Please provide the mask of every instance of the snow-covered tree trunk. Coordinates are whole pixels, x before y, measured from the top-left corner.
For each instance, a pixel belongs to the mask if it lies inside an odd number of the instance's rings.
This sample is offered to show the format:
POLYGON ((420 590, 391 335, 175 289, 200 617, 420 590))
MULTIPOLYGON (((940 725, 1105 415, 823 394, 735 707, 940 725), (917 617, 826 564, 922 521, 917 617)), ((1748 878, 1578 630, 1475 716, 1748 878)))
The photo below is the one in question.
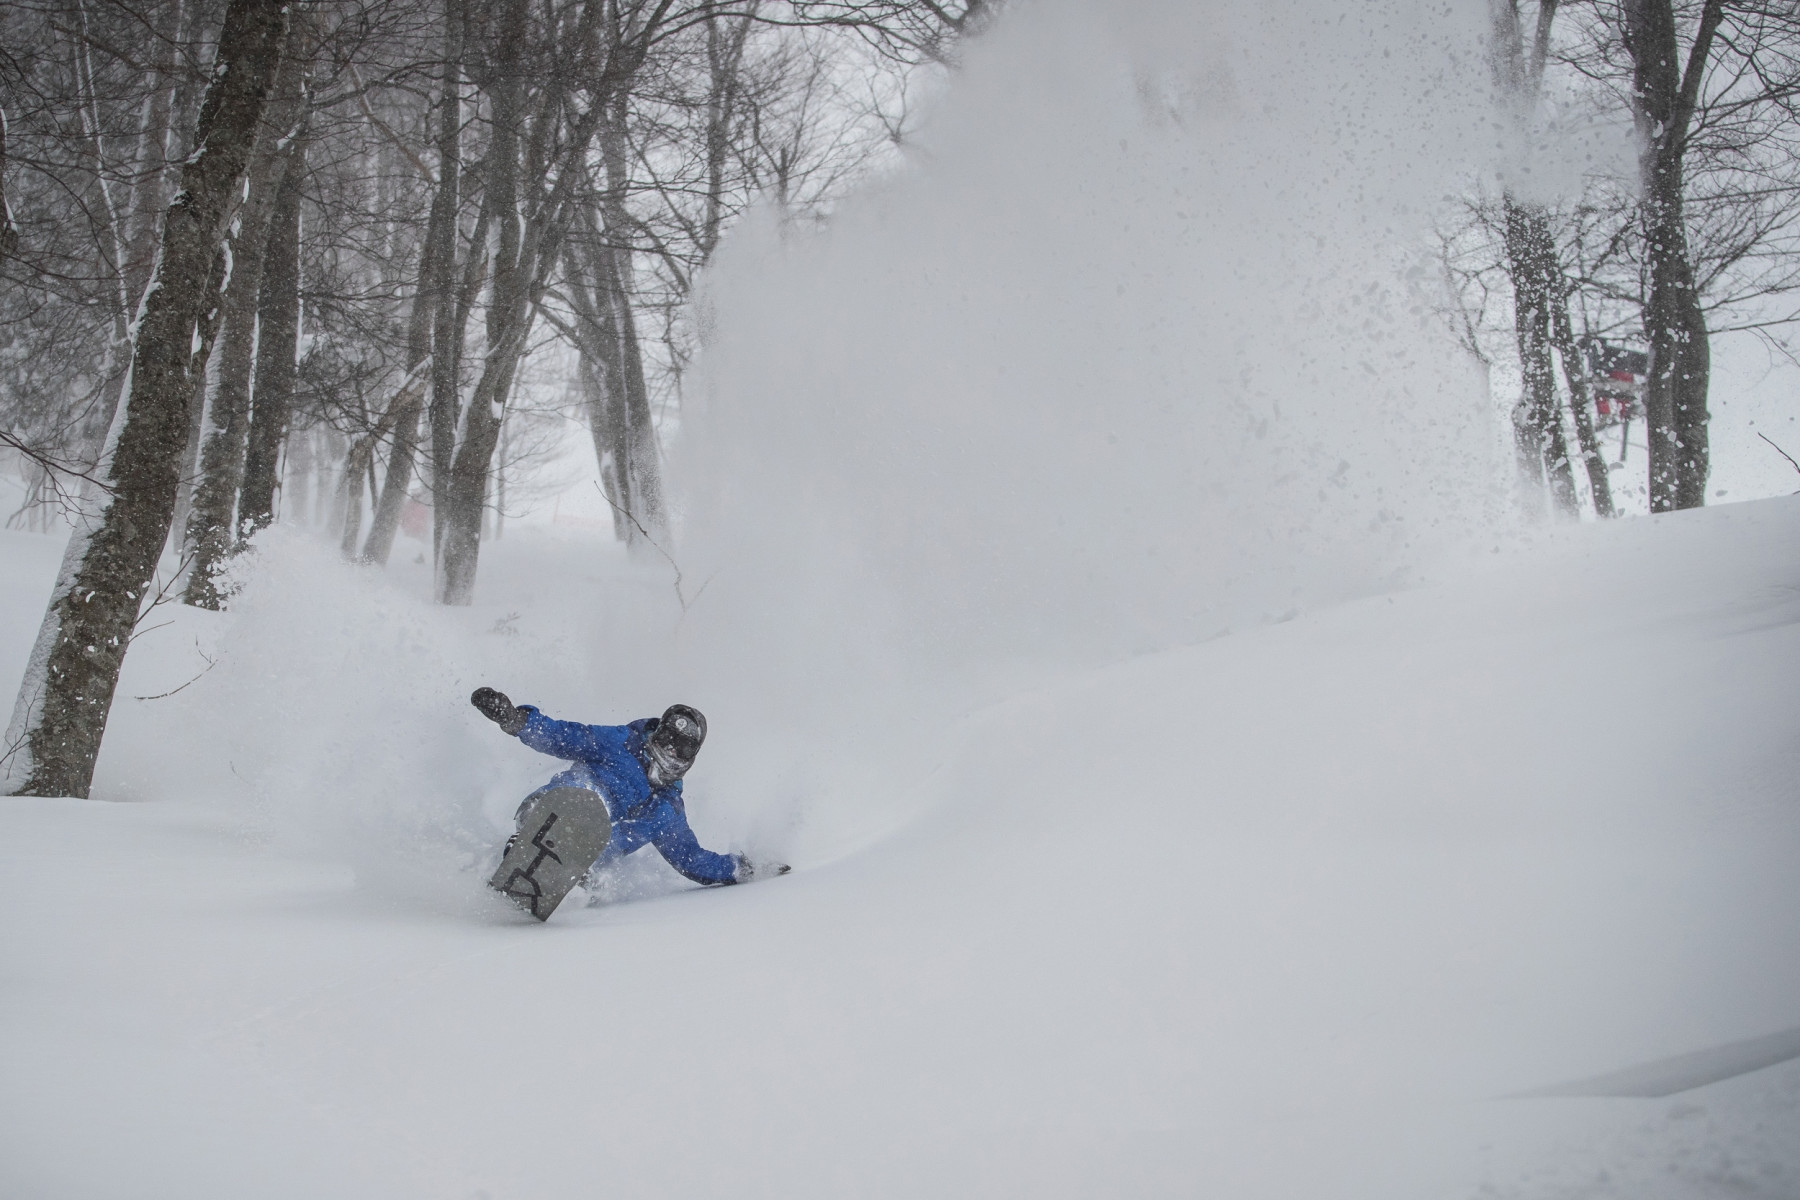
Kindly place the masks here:
POLYGON ((71 539, 30 659, 7 737, 6 784, 12 793, 86 797, 126 651, 173 516, 194 368, 194 340, 210 274, 280 61, 288 20, 284 0, 229 0, 213 72, 197 123, 195 152, 183 166, 180 188, 165 214, 158 262, 139 313, 128 390, 113 423, 97 476, 105 485, 71 539))
POLYGON ((1572 517, 1579 511, 1552 360, 1551 308, 1555 295, 1555 249, 1550 237, 1546 216, 1539 206, 1521 204, 1509 196, 1505 200, 1505 240, 1513 287, 1515 330, 1521 369, 1522 396, 1514 412, 1515 433, 1522 453, 1521 466, 1534 457, 1528 468, 1533 479, 1547 479, 1556 512, 1572 517))
POLYGON ((299 55, 289 53, 278 74, 275 93, 265 112, 248 172, 248 192, 231 242, 234 265, 225 295, 217 384, 208 413, 208 427, 200 454, 200 475, 185 531, 185 545, 192 561, 183 599, 191 605, 218 610, 223 599, 215 578, 236 541, 236 504, 242 483, 250 417, 252 371, 256 360, 258 303, 276 198, 291 161, 294 136, 304 103, 299 55))
MULTIPOLYGON (((1550 306, 1557 295, 1554 277, 1560 273, 1544 206, 1516 197, 1508 178, 1503 196, 1503 238, 1512 290, 1516 342, 1521 372, 1521 397, 1511 413, 1524 501, 1532 511, 1541 511, 1541 488, 1547 480, 1555 511, 1572 518, 1579 508, 1563 429, 1553 361, 1550 306)), ((1532 44, 1527 48, 1517 0, 1489 0, 1492 20, 1491 65, 1499 100, 1521 154, 1525 152, 1537 105, 1556 0, 1539 0, 1532 44)))
POLYGON ((1696 284, 1684 213, 1684 155, 1714 37, 1724 17, 1724 0, 1705 0, 1684 68, 1679 51, 1673 0, 1624 0, 1624 42, 1633 62, 1634 108, 1641 144, 1642 217, 1651 284, 1643 320, 1650 351, 1650 372, 1645 395, 1650 454, 1649 477, 1652 512, 1702 506, 1710 463, 1708 439, 1709 333, 1696 284))

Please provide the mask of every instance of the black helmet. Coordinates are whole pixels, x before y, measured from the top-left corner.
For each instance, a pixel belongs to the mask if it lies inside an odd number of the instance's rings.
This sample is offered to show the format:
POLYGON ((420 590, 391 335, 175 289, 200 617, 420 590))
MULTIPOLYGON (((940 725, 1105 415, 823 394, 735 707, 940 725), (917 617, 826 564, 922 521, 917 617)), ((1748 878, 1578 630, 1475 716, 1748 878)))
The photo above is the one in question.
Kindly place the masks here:
POLYGON ((692 765, 706 735, 706 720, 700 712, 687 705, 677 704, 669 707, 652 730, 645 744, 647 772, 653 785, 659 786, 680 779, 692 765))

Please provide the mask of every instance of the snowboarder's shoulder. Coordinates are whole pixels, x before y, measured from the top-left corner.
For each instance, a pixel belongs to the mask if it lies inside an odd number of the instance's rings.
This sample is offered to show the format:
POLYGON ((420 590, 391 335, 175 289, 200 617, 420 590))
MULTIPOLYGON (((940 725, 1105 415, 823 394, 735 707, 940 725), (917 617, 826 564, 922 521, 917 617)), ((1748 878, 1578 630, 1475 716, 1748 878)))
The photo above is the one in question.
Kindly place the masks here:
POLYGON ((645 735, 640 728, 641 722, 633 722, 621 725, 610 725, 600 724, 588 725, 587 728, 594 737, 603 741, 620 745, 639 742, 645 735))

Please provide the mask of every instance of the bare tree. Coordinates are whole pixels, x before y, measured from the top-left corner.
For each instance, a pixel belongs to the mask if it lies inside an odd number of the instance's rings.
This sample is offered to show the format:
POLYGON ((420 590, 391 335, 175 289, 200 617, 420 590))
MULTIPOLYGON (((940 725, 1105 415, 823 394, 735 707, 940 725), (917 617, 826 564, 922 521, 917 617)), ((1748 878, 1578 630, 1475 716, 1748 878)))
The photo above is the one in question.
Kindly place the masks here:
MULTIPOLYGON (((285 476, 332 522, 347 557, 385 562, 416 479, 429 485, 440 600, 465 604, 473 587, 484 513, 496 509, 498 441, 538 327, 576 348, 597 450, 629 538, 668 536, 658 424, 674 405, 693 336, 682 306, 726 229, 759 192, 792 212, 817 216, 883 139, 846 101, 847 76, 947 62, 954 40, 984 20, 991 3, 798 4, 745 0, 336 0, 312 10, 304 120, 268 112, 228 242, 186 279, 198 288, 177 450, 175 518, 196 560, 186 594, 197 605, 222 604, 214 573, 250 532, 275 519, 285 476)), ((0 10, 6 44, 32 48, 0 61, 0 194, 7 202, 0 290, 0 417, 35 497, 52 498, 93 470, 130 364, 132 315, 149 284, 161 206, 175 186, 215 51, 202 31, 217 25, 224 0, 152 0, 140 11, 115 0, 48 0, 48 8, 0 10), (59 220, 72 196, 84 222, 59 220)), ((520 450, 520 426, 507 436, 515 467, 539 457, 520 450)))
POLYGON ((1634 63, 1633 98, 1641 145, 1644 232, 1650 268, 1650 288, 1643 316, 1652 361, 1645 403, 1649 431, 1651 508, 1654 512, 1702 505, 1709 466, 1707 393, 1710 377, 1710 342, 1689 250, 1683 176, 1687 139, 1716 36, 1725 14, 1725 0, 1705 0, 1686 55, 1680 53, 1673 0, 1623 0, 1622 40, 1634 63))
MULTIPOLYGON (((1569 331, 1568 292, 1545 204, 1519 197, 1509 188, 1502 197, 1503 241, 1512 284, 1515 334, 1521 371, 1521 397, 1512 415, 1520 472, 1530 494, 1547 482, 1554 508, 1568 517, 1578 514, 1579 504, 1555 376, 1554 354, 1560 354, 1575 403, 1571 406, 1580 449, 1597 515, 1612 516, 1613 508, 1606 465, 1598 449, 1582 383, 1584 368, 1569 331)), ((1557 0, 1539 0, 1528 45, 1517 0, 1492 0, 1494 69, 1502 106, 1515 126, 1515 134, 1522 144, 1539 105, 1557 0)))
MULTIPOLYGON (((1637 61, 1626 47, 1627 9, 1615 0, 1539 0, 1532 23, 1519 0, 1492 0, 1496 81, 1521 154, 1564 121, 1613 123, 1627 113, 1646 140, 1636 169, 1624 174, 1596 167, 1577 194, 1548 198, 1514 191, 1513 163, 1491 199, 1477 186, 1464 225, 1448 237, 1448 265, 1465 295, 1493 291, 1488 283, 1467 287, 1481 273, 1504 274, 1514 317, 1501 361, 1519 364, 1522 399, 1516 413, 1522 472, 1568 502, 1573 477, 1557 470, 1571 441, 1579 447, 1597 514, 1605 511, 1607 473, 1626 465, 1632 421, 1629 408, 1619 424, 1619 461, 1606 464, 1594 425, 1590 349, 1645 340, 1659 364, 1646 388, 1653 464, 1642 488, 1654 511, 1678 506, 1676 482, 1687 471, 1683 503, 1701 503, 1704 491, 1706 338, 1721 330, 1751 331, 1792 355, 1789 331, 1800 317, 1787 298, 1800 290, 1800 130, 1792 117, 1800 64, 1800 12, 1791 5, 1728 0, 1719 6, 1709 51, 1701 41, 1708 0, 1666 5, 1696 75, 1675 72, 1693 95, 1682 136, 1646 113, 1637 61), (1566 417, 1555 392, 1555 360, 1560 358, 1568 394, 1566 417), (1679 200, 1681 230, 1672 229, 1670 200, 1679 200), (1690 388, 1688 401, 1675 403, 1676 383, 1690 388), (1644 172, 1660 173, 1661 201, 1644 172), (1680 150, 1678 163, 1659 150, 1680 150)), ((1464 317, 1459 330, 1488 335, 1464 317)))
POLYGON ((87 796, 124 655, 171 522, 194 369, 193 342, 212 264, 217 256, 282 54, 288 6, 278 0, 230 0, 218 44, 217 67, 199 112, 194 153, 182 168, 181 186, 163 218, 159 260, 142 309, 133 350, 130 391, 120 409, 99 475, 109 489, 72 538, 27 670, 8 736, 8 779, 17 794, 87 796))
POLYGON ((494 226, 485 356, 481 371, 459 424, 462 432, 439 494, 437 595, 442 603, 468 604, 472 597, 490 469, 503 413, 539 305, 561 255, 563 241, 581 209, 579 188, 588 151, 600 129, 619 113, 619 101, 656 45, 730 5, 714 3, 678 5, 672 0, 601 3, 590 0, 552 11, 536 37, 544 50, 528 83, 524 55, 534 27, 525 0, 504 0, 488 18, 480 80, 491 106, 492 129, 483 178, 484 207, 494 226))
POLYGON ((1791 4, 1756 0, 1621 0, 1613 33, 1629 62, 1629 100, 1638 134, 1644 332, 1651 354, 1645 405, 1649 431, 1650 504, 1654 512, 1702 505, 1709 469, 1710 313, 1800 287, 1792 252, 1796 197, 1793 107, 1800 90, 1800 12, 1791 4))
POLYGON ((443 418, 455 408, 466 313, 459 318, 456 288, 456 225, 460 202, 464 24, 461 0, 446 0, 443 62, 436 125, 437 170, 410 325, 407 358, 407 377, 420 376, 403 409, 396 413, 395 434, 384 482, 361 558, 384 566, 390 554, 415 469, 420 417, 430 392, 434 433, 448 435, 443 452, 453 447, 454 427, 443 418))
POLYGON ((187 153, 173 130, 184 114, 192 131, 189 84, 203 69, 189 40, 199 5, 159 0, 129 14, 107 0, 61 0, 47 5, 0 7, 0 118, 4 129, 5 246, 0 252, 0 415, 11 440, 28 448, 33 496, 52 502, 66 490, 53 476, 91 474, 120 396, 130 358, 130 326, 149 275, 169 170, 187 153))
POLYGON ((265 527, 273 520, 275 488, 282 444, 285 440, 293 408, 300 312, 300 190, 305 171, 304 131, 297 138, 274 201, 259 292, 254 402, 246 443, 244 468, 237 509, 239 523, 250 533, 265 527))
POLYGON ((232 267, 222 301, 220 359, 210 407, 209 429, 201 450, 200 475, 188 515, 185 542, 191 563, 185 594, 186 603, 217 610, 222 602, 216 575, 236 540, 236 506, 242 485, 249 433, 252 373, 256 360, 258 308, 267 250, 278 198, 292 163, 305 107, 303 81, 306 34, 303 27, 291 32, 272 98, 265 111, 247 172, 245 198, 230 239, 232 267))

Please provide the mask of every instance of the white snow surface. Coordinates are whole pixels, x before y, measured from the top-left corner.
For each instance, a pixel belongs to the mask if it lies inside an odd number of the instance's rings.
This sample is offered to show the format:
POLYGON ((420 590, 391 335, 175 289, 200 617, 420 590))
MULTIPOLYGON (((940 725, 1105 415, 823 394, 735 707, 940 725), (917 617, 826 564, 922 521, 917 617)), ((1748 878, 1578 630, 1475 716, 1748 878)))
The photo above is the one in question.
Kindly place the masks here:
MULTIPOLYGON (((573 902, 542 927, 483 897, 469 851, 498 840, 514 800, 556 767, 496 733, 464 700, 485 679, 569 717, 622 721, 663 703, 625 661, 611 680, 552 686, 628 596, 667 584, 602 543, 514 537, 491 547, 482 598, 464 612, 430 608, 423 564, 371 576, 298 532, 268 542, 237 608, 224 618, 182 609, 133 649, 92 801, 10 798, 0 808, 6 991, 0 1191, 19 1197, 371 1197, 1021 1195, 1791 1197, 1800 1193, 1800 1063, 1790 1062, 1664 1100, 1505 1099, 1508 1095, 1800 1025, 1800 722, 1800 501, 1778 500, 1557 532, 1461 577, 1057 679, 973 712, 943 711, 866 792, 814 793, 757 767, 770 720, 718 718, 689 790, 701 839, 792 858, 792 876, 721 891, 692 890, 651 862, 592 908, 573 902), (204 666, 201 649, 220 664, 177 695, 149 701, 204 666), (527 581, 559 570, 568 586, 546 593, 527 581)), ((58 557, 55 538, 4 535, 5 668, 18 666, 58 557)))
MULTIPOLYGON (((1520 533, 1501 520, 1505 458, 1483 386, 1435 318, 1422 228, 1453 176, 1505 142, 1475 95, 1484 5, 1406 0, 1329 8, 1219 0, 1043 1, 1014 8, 928 119, 911 165, 810 236, 751 223, 708 281, 706 362, 672 457, 680 570, 577 529, 516 527, 484 549, 474 606, 434 608, 420 545, 403 540, 387 572, 347 566, 309 530, 277 525, 241 560, 228 613, 155 607, 129 653, 90 799, 0 800, 0 1196, 60 1200, 629 1197, 1214 1196, 1245 1200, 1800 1197, 1800 1062, 1782 1063, 1661 1100, 1518 1096, 1800 1026, 1800 502, 1785 498, 1642 520, 1520 533), (466 701, 484 683, 564 718, 614 724, 692 702, 712 729, 687 791, 702 843, 793 863, 791 876, 718 891, 693 889, 647 853, 539 927, 480 886, 518 800, 559 768, 498 733, 466 701)), ((0 533, 0 679, 22 671, 63 546, 57 537, 0 533)))

